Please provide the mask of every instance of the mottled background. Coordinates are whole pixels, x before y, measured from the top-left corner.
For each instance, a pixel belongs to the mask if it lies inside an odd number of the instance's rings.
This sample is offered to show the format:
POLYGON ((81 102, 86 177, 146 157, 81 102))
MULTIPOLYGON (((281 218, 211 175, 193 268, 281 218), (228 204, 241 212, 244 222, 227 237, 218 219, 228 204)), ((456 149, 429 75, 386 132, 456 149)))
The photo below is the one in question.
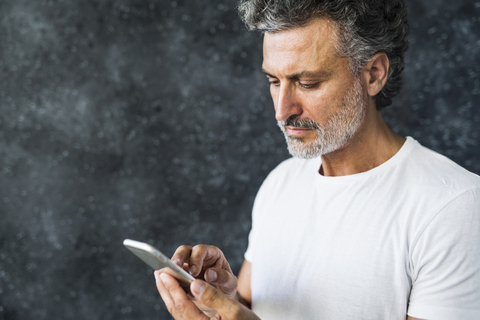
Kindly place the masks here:
MULTIPOLYGON (((124 237, 147 241, 171 255, 179 244, 213 243, 223 249, 234 270, 238 271, 247 243, 251 207, 256 191, 269 171, 288 156, 282 134, 277 129, 265 79, 261 72, 261 35, 246 31, 236 13, 234 0, 183 1, 125 0, 0 0, 0 319, 170 319, 155 287, 152 271, 122 246, 124 237)), ((403 92, 384 113, 390 125, 403 135, 411 135, 425 145, 446 155, 473 172, 480 173, 480 0, 408 0, 412 30, 403 92)))

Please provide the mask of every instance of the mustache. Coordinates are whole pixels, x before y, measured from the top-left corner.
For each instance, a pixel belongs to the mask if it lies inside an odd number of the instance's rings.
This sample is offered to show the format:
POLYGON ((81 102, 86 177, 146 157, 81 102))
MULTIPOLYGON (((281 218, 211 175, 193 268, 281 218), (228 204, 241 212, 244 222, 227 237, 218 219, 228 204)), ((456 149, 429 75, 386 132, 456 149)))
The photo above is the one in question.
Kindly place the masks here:
POLYGON ((310 129, 315 130, 320 129, 320 127, 318 123, 313 120, 309 119, 303 119, 299 116, 292 116, 287 119, 287 120, 283 121, 279 121, 279 125, 283 127, 289 126, 294 127, 306 129, 310 129))

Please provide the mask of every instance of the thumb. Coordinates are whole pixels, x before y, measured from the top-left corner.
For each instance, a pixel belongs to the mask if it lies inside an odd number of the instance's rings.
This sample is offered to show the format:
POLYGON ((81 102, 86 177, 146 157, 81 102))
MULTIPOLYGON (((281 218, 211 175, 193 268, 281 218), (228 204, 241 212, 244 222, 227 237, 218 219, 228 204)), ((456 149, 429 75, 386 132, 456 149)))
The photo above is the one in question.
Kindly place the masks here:
POLYGON ((239 302, 226 296, 220 291, 215 288, 204 281, 200 280, 195 280, 191 285, 191 291, 197 300, 204 304, 206 306, 212 309, 222 316, 222 319, 239 319, 240 317, 242 306, 239 302))
POLYGON ((238 284, 237 279, 235 276, 226 270, 219 268, 211 268, 206 270, 205 275, 205 279, 209 284, 213 285, 226 295, 231 298, 235 298, 236 293, 238 284))

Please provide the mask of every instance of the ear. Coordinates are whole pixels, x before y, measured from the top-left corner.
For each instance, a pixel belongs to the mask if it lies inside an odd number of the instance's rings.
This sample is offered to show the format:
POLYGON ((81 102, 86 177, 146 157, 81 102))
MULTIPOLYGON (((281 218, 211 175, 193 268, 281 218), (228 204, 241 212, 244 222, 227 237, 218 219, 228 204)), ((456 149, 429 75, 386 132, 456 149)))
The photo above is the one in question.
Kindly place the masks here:
POLYGON ((386 54, 381 52, 374 55, 370 61, 365 65, 361 72, 364 78, 367 91, 369 96, 374 96, 379 93, 384 86, 388 78, 389 64, 389 60, 386 54))

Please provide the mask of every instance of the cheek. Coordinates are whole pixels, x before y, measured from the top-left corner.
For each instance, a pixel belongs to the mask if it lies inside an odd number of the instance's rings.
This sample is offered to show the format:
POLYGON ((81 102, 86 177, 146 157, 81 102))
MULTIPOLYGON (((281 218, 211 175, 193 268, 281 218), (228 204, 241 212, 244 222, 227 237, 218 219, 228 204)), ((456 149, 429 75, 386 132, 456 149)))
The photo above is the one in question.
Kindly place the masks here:
POLYGON ((316 94, 305 98, 304 107, 304 111, 317 122, 322 123, 326 121, 336 113, 342 106, 343 97, 342 93, 338 90, 325 90, 316 94))

